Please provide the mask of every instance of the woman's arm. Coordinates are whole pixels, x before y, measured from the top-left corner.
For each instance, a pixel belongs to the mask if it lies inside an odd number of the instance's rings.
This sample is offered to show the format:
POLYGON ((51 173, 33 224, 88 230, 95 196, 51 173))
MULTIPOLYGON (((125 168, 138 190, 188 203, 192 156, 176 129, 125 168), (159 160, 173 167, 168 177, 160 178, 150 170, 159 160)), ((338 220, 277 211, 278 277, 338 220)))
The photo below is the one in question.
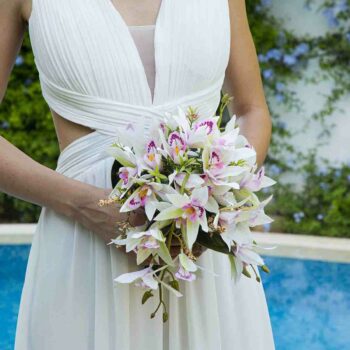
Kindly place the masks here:
POLYGON ((236 114, 238 118, 237 123, 240 128, 240 133, 245 136, 254 147, 257 153, 257 162, 259 167, 264 163, 270 142, 272 125, 269 110, 265 98, 256 51, 250 30, 246 13, 245 0, 228 0, 230 9, 231 35, 231 47, 229 61, 225 74, 225 78, 222 90, 232 96, 233 100, 228 107, 230 115, 236 114))
MULTIPOLYGON (((52 170, 36 162, 6 140, 0 136, 0 190, 6 193, 38 205, 50 207, 65 215, 71 216, 73 211, 71 199, 73 194, 82 185, 77 181, 75 182, 52 170)), ((22 17, 22 0, 0 0, 0 102, 4 97, 10 74, 12 70, 16 56, 21 46, 26 28, 26 24, 22 17)))
MULTIPOLYGON (((40 164, 32 159, 5 139, 0 136, 0 191, 40 206, 48 207, 63 215, 72 218, 97 234, 108 242, 117 235, 116 230, 117 222, 125 219, 126 214, 119 214, 114 205, 99 207, 97 204, 99 200, 107 197, 111 190, 97 187, 67 177, 51 169, 40 164)), ((23 0, 0 0, 0 103, 4 96, 14 62, 22 43, 26 25, 22 15, 23 0)), ((132 218, 138 224, 143 218, 132 218)))

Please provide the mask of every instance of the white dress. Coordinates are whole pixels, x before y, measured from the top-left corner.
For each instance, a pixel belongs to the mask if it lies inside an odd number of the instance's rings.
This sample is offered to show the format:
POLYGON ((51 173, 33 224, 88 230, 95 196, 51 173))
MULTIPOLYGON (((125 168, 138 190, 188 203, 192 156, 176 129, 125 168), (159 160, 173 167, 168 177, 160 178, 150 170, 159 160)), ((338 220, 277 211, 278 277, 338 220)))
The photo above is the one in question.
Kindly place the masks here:
MULTIPOLYGON (((151 120, 158 118, 166 111, 175 110, 177 105, 197 107, 200 113, 211 115, 217 108, 229 55, 230 41, 228 0, 163 0, 154 28, 154 56, 145 54, 148 45, 138 45, 136 31, 128 27, 110 0, 34 0, 29 25, 29 31, 44 97, 50 107, 69 120, 97 130, 74 141, 60 153, 56 170, 66 176, 100 187, 111 188, 110 171, 114 160, 104 150, 113 140, 115 130, 129 123, 144 123, 146 134, 151 120), (152 83, 152 59, 155 76, 152 83)), ((160 313, 153 319, 148 318, 158 303, 157 298, 150 298, 144 306, 140 302, 143 291, 133 285, 115 284, 113 279, 123 273, 138 269, 133 256, 127 256, 78 223, 43 206, 31 248, 21 300, 16 333, 15 350, 242 350, 274 350, 274 342, 263 287, 253 279, 243 277, 237 285, 231 279, 227 256, 206 250, 198 260, 198 264, 219 274, 218 278, 203 271, 193 283, 181 281, 180 286, 184 296, 180 298, 164 292, 169 307, 169 321, 163 324, 160 313)), ((58 195, 52 188, 52 195, 58 195)))

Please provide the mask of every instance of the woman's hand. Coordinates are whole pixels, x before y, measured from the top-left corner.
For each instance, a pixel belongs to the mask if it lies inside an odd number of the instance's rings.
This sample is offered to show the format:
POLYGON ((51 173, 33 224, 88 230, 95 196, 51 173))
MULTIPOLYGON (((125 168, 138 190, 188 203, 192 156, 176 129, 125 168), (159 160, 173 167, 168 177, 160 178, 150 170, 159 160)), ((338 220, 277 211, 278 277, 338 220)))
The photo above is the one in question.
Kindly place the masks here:
POLYGON ((119 210, 121 206, 118 204, 114 203, 102 206, 102 207, 98 205, 99 200, 108 198, 108 196, 112 189, 106 189, 93 186, 89 186, 91 187, 85 194, 74 200, 74 211, 72 218, 80 223, 87 229, 92 231, 100 237, 107 243, 118 236, 120 232, 118 232, 119 223, 128 220, 131 226, 138 226, 144 224, 146 221, 146 217, 143 210, 132 211, 130 214, 126 213, 120 213, 119 210))

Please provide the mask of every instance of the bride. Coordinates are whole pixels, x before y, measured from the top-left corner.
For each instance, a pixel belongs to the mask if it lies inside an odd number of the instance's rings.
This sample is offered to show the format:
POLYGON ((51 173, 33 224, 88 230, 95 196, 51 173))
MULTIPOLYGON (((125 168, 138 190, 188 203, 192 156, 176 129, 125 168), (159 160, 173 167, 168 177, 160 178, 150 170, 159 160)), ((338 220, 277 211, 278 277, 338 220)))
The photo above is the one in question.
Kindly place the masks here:
MULTIPOLYGON (((148 318, 158 301, 140 304, 142 290, 132 285, 114 284, 113 279, 123 273, 136 270, 135 257, 107 244, 117 233, 118 223, 126 218, 112 206, 99 207, 97 203, 112 191, 111 170, 114 159, 104 152, 117 130, 131 123, 144 123, 146 134, 151 121, 162 116, 164 112, 176 110, 176 106, 196 106, 200 114, 213 115, 218 105, 221 90, 235 97, 229 108, 230 115, 236 113, 241 131, 256 149, 259 167, 264 163, 271 136, 271 121, 264 95, 256 53, 248 24, 244 0, 0 0, 0 100, 4 97, 9 77, 25 31, 28 27, 43 96, 51 111, 61 152, 54 171, 38 163, 4 139, 0 137, 0 189, 4 192, 42 207, 30 252, 17 322, 15 350, 136 350, 140 349, 203 350, 268 350, 275 349, 263 287, 253 279, 243 277, 237 285, 230 279, 230 268, 224 255, 207 250, 195 252, 199 264, 212 271, 220 271, 219 277, 205 272, 193 283, 179 285, 184 292, 182 299, 166 294, 170 310, 168 322, 162 323, 159 314, 153 319, 148 318)), ((129 220, 133 226, 144 222, 144 213, 138 212, 129 220)), ((171 249, 175 255, 177 246, 171 249)))

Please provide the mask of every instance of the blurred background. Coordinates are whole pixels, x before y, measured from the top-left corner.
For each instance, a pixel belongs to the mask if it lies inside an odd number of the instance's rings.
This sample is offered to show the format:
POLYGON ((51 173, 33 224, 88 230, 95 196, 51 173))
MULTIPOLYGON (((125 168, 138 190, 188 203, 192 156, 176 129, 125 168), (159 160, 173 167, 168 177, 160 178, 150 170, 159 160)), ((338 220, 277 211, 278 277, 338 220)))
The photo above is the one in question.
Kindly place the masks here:
MULTIPOLYGON (((350 349, 350 123, 350 0, 247 0, 246 5, 261 69, 261 73, 273 123, 273 136, 265 167, 267 175, 279 182, 264 193, 266 197, 272 192, 274 196, 266 211, 274 219, 273 223, 257 228, 257 240, 264 244, 277 246, 274 251, 263 251, 272 273, 263 276, 277 349, 338 350, 350 349)), ((16 60, 4 101, 0 106, 0 134, 34 159, 54 170, 59 151, 52 118, 42 96, 28 36, 26 36, 21 50, 16 60)), ((30 235, 34 233, 35 225, 11 225, 37 222, 41 208, 0 193, 0 349, 12 349, 19 300, 30 247, 30 235)))

